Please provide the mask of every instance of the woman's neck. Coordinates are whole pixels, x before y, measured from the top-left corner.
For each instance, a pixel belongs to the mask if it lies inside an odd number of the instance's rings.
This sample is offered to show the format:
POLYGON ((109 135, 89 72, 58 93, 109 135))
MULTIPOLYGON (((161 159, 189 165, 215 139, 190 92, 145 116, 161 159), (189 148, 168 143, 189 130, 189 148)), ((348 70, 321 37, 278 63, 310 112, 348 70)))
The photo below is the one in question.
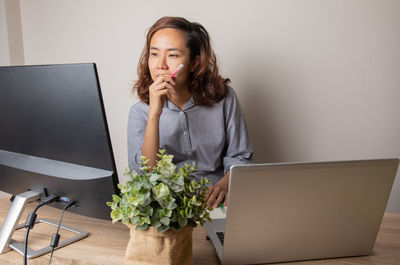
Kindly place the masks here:
POLYGON ((175 94, 171 94, 171 98, 169 98, 170 101, 175 104, 178 108, 182 109, 190 99, 192 96, 193 95, 189 92, 187 87, 184 87, 180 88, 176 87, 176 92, 175 94))

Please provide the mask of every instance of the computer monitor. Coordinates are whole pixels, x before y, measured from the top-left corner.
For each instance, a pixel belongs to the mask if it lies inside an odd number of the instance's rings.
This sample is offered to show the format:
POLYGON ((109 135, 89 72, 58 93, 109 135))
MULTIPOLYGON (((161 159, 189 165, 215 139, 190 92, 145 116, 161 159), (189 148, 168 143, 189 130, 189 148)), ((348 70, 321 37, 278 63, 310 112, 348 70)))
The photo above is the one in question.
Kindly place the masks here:
MULTIPOLYGON (((0 244, 0 253, 4 252, 10 242, 18 220, 26 203, 32 200, 42 199, 49 194, 61 195, 65 200, 77 201, 77 207, 71 207, 69 211, 86 216, 110 220, 110 209, 106 204, 117 191, 118 180, 99 82, 95 64, 64 64, 57 65, 13 66, 0 67, 0 190, 16 195, 18 194, 1 229, 0 244)), ((51 205, 60 208, 65 204, 59 202, 51 205)))

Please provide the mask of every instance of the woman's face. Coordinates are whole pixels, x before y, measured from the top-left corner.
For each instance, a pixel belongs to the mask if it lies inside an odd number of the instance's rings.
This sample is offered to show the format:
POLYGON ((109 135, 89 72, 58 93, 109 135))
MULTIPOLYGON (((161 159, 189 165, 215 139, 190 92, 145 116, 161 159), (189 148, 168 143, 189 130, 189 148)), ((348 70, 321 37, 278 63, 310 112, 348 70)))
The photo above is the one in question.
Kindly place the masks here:
POLYGON ((177 87, 188 84, 190 71, 190 51, 185 42, 185 34, 181 31, 171 28, 166 28, 157 31, 153 36, 150 43, 148 64, 151 76, 153 80, 156 80, 159 75, 170 75, 177 69, 180 64, 185 65, 174 77, 177 87))

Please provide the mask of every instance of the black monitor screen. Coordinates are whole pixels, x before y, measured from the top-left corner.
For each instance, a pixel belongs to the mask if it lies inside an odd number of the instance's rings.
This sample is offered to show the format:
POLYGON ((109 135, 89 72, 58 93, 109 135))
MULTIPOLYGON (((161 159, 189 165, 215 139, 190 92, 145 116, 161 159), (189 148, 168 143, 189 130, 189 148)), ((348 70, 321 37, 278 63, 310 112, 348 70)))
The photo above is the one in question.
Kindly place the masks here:
POLYGON ((107 219, 110 209, 104 203, 111 200, 111 195, 116 193, 116 185, 118 181, 99 83, 95 64, 67 64, 63 65, 18 66, 0 67, 0 190, 14 194, 21 193, 30 190, 44 190, 49 193, 67 197, 78 201, 78 207, 71 208, 72 211, 89 216, 107 219))

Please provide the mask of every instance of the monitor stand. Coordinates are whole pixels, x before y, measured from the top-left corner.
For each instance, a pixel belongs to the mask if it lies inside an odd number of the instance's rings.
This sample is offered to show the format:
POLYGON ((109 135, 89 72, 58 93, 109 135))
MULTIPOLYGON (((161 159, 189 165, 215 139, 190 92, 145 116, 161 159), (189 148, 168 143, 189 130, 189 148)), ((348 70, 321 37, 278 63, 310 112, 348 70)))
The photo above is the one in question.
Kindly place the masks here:
MULTIPOLYGON (((34 191, 27 191, 16 196, 10 208, 6 218, 0 230, 0 255, 8 251, 13 249, 22 255, 24 255, 24 242, 19 242, 11 238, 15 231, 24 227, 24 224, 18 224, 21 216, 25 208, 28 203, 39 199, 42 193, 34 191)), ((85 231, 67 226, 62 224, 60 227, 76 234, 75 236, 65 239, 59 242, 57 249, 86 237, 90 234, 86 231, 85 231)), ((34 250, 28 247, 27 252, 27 258, 33 258, 38 257, 51 251, 51 247, 48 246, 38 250, 34 250)), ((50 220, 44 219, 40 219, 35 222, 38 223, 43 223, 58 227, 57 226, 59 225, 55 222, 50 220)), ((50 237, 49 240, 50 243, 50 237)))

